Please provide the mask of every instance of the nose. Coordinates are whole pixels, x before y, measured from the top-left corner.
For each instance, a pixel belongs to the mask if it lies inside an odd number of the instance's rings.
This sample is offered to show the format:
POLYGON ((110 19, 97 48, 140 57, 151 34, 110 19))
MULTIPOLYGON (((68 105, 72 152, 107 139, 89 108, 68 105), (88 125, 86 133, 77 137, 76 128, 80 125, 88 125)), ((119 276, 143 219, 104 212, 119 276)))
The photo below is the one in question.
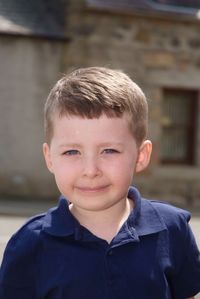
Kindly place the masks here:
POLYGON ((93 178, 100 175, 101 173, 99 162, 97 157, 95 156, 86 156, 88 157, 84 157, 83 162, 83 176, 90 178, 93 178))

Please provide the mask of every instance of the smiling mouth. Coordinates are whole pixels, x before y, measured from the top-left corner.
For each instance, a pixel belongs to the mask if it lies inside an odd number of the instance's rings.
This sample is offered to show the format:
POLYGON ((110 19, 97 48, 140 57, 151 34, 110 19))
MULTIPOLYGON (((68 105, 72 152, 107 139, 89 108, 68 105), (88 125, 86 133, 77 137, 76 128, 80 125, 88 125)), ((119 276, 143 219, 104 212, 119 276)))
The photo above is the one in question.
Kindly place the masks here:
POLYGON ((108 187, 108 185, 105 185, 105 186, 89 187, 77 187, 75 188, 82 192, 92 193, 105 191, 108 187))

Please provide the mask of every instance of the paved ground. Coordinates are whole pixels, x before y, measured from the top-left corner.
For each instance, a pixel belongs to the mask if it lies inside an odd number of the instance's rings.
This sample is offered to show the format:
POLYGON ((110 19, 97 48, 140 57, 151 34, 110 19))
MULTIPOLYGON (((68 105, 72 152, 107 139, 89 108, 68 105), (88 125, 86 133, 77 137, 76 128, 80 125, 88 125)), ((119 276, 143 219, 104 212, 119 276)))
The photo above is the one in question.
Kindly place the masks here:
MULTIPOLYGON (((32 215, 42 211, 46 211, 50 206, 53 206, 57 203, 49 203, 27 204, 21 203, 19 202, 14 205, 12 202, 10 204, 6 203, 6 204, 0 200, 0 264, 2 259, 4 249, 7 242, 13 233, 24 223, 27 218, 28 217, 32 215), (23 204, 23 209, 22 210, 22 206, 23 204)), ((197 241, 197 243, 200 249, 200 214, 196 215, 194 212, 191 222, 190 222, 197 241)), ((196 299, 200 299, 200 294, 195 297, 196 299)))

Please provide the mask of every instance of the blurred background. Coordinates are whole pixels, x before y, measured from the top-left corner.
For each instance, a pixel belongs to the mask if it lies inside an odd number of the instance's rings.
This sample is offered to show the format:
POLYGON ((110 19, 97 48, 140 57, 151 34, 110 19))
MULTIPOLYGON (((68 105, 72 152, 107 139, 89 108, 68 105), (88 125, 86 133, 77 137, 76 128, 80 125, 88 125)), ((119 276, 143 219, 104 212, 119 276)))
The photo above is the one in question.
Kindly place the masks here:
POLYGON ((141 188, 143 195, 174 202, 200 207, 200 107, 199 103, 200 75, 200 1, 160 0, 151 1, 117 0, 47 0, 0 0, 0 68, 1 72, 0 87, 0 197, 5 199, 22 198, 27 201, 33 199, 55 199, 58 193, 52 177, 46 169, 41 150, 44 139, 43 130, 43 106, 46 98, 53 85, 63 74, 76 68, 97 65, 121 69, 140 85, 149 100, 150 117, 149 122, 149 137, 152 141, 154 150, 151 164, 147 171, 136 178, 134 184, 141 188))
MULTIPOLYGON (((59 195, 53 179, 46 169, 42 154, 42 144, 44 140, 43 127, 43 106, 50 90, 54 84, 63 74, 80 67, 95 66, 104 66, 123 70, 144 90, 149 102, 149 137, 153 143, 153 154, 150 166, 143 174, 136 176, 133 184, 139 187, 143 196, 167 201, 182 207, 188 207, 198 219, 200 210, 200 19, 200 0, 139 0, 36 0, 0 0, 0 145, 0 215, 28 216, 55 203, 59 195)), ((21 223, 15 222, 0 241, 5 243, 9 234, 21 223)), ((197 221, 195 227, 200 231, 197 221)), ((2 224, 1 230, 7 227, 2 224)))

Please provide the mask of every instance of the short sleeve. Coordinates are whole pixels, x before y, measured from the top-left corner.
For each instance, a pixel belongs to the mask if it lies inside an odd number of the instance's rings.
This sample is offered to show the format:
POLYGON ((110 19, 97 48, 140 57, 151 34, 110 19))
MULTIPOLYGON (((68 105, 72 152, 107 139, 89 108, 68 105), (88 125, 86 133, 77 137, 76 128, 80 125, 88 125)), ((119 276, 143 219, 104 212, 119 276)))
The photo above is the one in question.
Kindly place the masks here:
POLYGON ((4 253, 2 264, 0 270, 0 299, 35 299, 34 291, 35 275, 36 270, 34 264, 35 264, 33 250, 33 239, 30 232, 23 230, 13 236, 8 243, 4 253))
POLYGON ((191 297, 197 294, 200 290, 200 253, 197 245, 192 231, 188 223, 185 218, 184 229, 182 232, 184 237, 184 244, 179 244, 180 248, 179 249, 180 254, 183 258, 182 260, 182 264, 175 276, 173 282, 173 290, 174 298, 179 299, 183 299, 191 297))

